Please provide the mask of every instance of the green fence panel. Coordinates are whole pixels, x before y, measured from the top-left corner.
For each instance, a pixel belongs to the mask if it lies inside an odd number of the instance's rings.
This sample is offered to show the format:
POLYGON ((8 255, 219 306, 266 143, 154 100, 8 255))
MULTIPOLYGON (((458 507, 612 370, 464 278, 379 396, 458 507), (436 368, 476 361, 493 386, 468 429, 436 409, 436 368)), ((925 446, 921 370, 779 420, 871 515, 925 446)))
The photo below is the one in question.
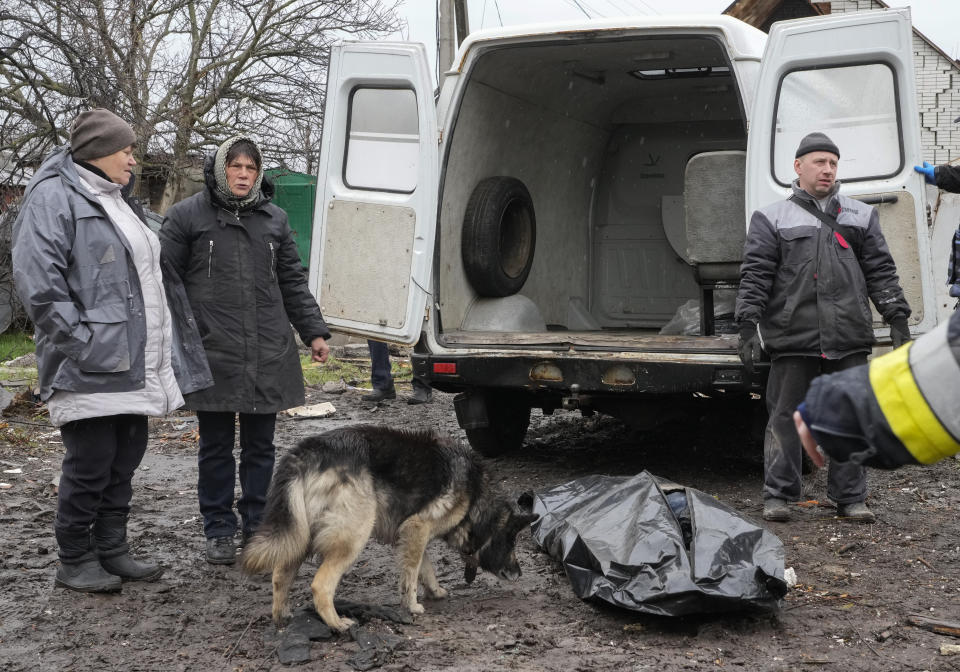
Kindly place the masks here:
POLYGON ((287 213, 291 229, 295 238, 302 265, 306 268, 309 264, 317 180, 316 176, 284 169, 269 169, 264 172, 271 179, 276 189, 273 202, 287 213))

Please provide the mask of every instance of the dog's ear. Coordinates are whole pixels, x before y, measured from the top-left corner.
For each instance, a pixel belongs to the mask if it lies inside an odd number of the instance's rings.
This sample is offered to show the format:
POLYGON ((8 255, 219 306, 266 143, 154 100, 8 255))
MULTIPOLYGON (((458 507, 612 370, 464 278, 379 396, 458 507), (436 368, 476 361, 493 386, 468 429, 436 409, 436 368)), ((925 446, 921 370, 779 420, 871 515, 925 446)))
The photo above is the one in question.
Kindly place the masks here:
POLYGON ((532 491, 525 491, 517 499, 517 504, 521 512, 528 513, 532 512, 534 501, 534 496, 532 491))
POLYGON ((514 534, 518 533, 530 525, 538 519, 539 515, 533 513, 534 499, 534 494, 530 491, 526 491, 517 498, 517 505, 520 511, 515 511, 511 513, 511 527, 514 534))
POLYGON ((521 513, 513 512, 511 515, 508 526, 511 534, 515 536, 528 527, 534 522, 539 519, 538 515, 531 513, 521 513))

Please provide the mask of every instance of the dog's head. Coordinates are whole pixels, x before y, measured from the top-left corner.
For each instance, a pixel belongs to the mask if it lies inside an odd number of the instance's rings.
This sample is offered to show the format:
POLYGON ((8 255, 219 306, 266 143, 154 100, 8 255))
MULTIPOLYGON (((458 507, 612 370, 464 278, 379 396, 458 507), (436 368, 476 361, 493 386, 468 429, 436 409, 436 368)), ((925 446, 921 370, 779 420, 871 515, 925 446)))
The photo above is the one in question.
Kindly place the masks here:
POLYGON ((476 511, 474 516, 469 516, 469 528, 466 532, 466 537, 460 545, 460 551, 465 562, 465 580, 468 584, 473 581, 479 568, 490 572, 501 579, 516 580, 521 576, 521 570, 515 552, 516 536, 538 518, 531 513, 517 510, 504 500, 498 500, 488 508, 476 511))

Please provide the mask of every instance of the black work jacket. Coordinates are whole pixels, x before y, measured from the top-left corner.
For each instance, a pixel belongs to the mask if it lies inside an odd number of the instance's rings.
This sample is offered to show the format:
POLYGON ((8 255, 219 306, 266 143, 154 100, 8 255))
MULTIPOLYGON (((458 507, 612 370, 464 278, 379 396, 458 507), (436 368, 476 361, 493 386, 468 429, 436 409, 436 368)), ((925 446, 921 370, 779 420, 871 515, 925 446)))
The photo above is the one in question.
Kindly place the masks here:
POLYGON ((935 168, 935 180, 937 188, 953 193, 960 193, 960 166, 946 165, 942 165, 935 168))
POLYGON ((285 212, 271 202, 273 186, 264 178, 261 200, 240 211, 231 210, 216 196, 211 156, 205 165, 206 189, 170 207, 159 234, 163 252, 184 282, 215 382, 210 388, 185 396, 186 408, 193 410, 272 413, 304 403, 302 370, 291 323, 307 345, 316 337, 329 338, 330 334, 308 284, 285 212))
MULTIPOLYGON (((839 181, 827 204, 828 212, 838 212, 838 225, 845 234, 838 235, 822 224, 817 217, 790 200, 779 201, 753 213, 745 244, 735 316, 738 323, 747 321, 758 324, 765 348, 773 358, 783 355, 808 355, 839 359, 857 352, 870 352, 874 341, 870 300, 888 324, 899 317, 908 318, 911 312, 899 282, 896 267, 880 228, 876 208, 838 194, 839 181)), ((801 190, 795 180, 792 193, 818 207, 812 196, 801 190)))

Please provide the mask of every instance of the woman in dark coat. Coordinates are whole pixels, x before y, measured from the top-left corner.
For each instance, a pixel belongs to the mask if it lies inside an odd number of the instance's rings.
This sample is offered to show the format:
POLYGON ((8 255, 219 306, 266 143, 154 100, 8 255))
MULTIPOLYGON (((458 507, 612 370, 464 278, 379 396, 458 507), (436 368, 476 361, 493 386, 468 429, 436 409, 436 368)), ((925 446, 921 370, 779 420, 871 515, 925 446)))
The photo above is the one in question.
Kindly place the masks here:
POLYGON ((224 142, 205 164, 206 189, 174 205, 167 213, 160 235, 163 251, 185 284, 214 379, 213 387, 185 396, 186 408, 197 411, 200 438, 198 496, 204 523, 207 560, 214 564, 233 564, 236 552, 234 537, 238 524, 233 508, 236 463, 233 457, 235 414, 239 413, 241 497, 237 503, 243 538, 247 538, 259 523, 274 465, 275 448, 273 444, 276 412, 304 403, 302 372, 291 323, 312 351, 313 361, 326 362, 329 350, 325 340, 331 336, 308 285, 285 212, 271 202, 273 185, 264 178, 260 151, 251 140, 235 136, 224 142))

